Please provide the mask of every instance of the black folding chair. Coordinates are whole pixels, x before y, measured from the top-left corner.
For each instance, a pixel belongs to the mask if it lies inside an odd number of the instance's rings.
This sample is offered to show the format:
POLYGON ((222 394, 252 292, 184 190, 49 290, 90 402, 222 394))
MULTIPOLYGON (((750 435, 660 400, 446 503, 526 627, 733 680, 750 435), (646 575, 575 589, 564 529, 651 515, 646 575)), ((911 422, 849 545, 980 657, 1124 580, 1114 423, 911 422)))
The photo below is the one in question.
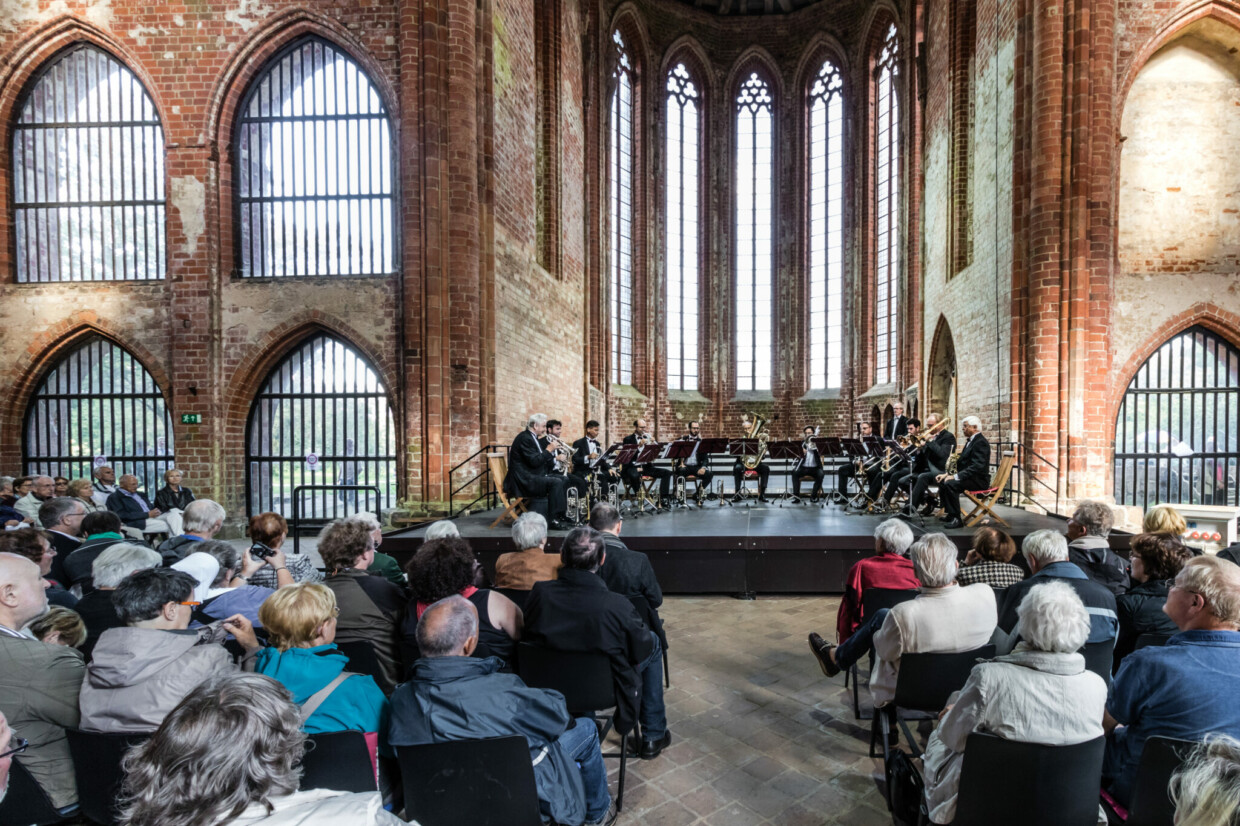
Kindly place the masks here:
POLYGON ((9 773, 7 793, 0 805, 0 826, 41 826, 58 823, 68 819, 59 814, 45 792, 18 759, 13 759, 9 773))
POLYGON ((1109 687, 1111 678, 1114 655, 1115 639, 1092 643, 1088 643, 1079 651, 1085 656, 1086 668, 1102 677, 1109 687))
POLYGON ((427 826, 453 826, 458 823, 473 826, 542 826, 533 766, 526 737, 518 736, 458 741, 416 746, 398 746, 396 750, 402 774, 405 799, 405 819, 427 826))
POLYGON ((990 734, 974 732, 967 739, 957 799, 956 815, 951 826, 993 826, 1001 823, 1007 826, 1094 826, 1097 822, 1102 765, 1106 739, 1102 737, 1076 745, 1052 746, 1006 740, 990 734))
MULTIPOLYGON (((915 598, 920 591, 909 589, 867 588, 862 594, 862 616, 863 620, 873 616, 874 612, 882 608, 890 609, 901 603, 915 598)), ((859 703, 859 670, 856 663, 845 673, 845 687, 847 688, 851 676, 852 684, 854 716, 857 720, 862 719, 859 703)), ((872 672, 875 658, 872 647, 869 653, 869 665, 872 672)))
POLYGON ((1175 808, 1170 796, 1170 778, 1198 744, 1191 741, 1155 736, 1145 742, 1139 765, 1126 826, 1169 826, 1174 822, 1175 808))
MULTIPOLYGON (((614 714, 603 714, 603 710, 614 709, 617 704, 610 661, 607 655, 601 652, 574 652, 562 651, 521 641, 518 645, 518 674, 528 686, 558 690, 564 697, 569 713, 575 717, 589 717, 598 725, 600 743, 604 740, 614 724, 614 714)), ((628 734, 621 735, 620 752, 603 752, 603 758, 619 758, 620 762, 616 800, 617 811, 622 810, 624 787, 627 766, 628 734)))
POLYGON ((81 814, 95 823, 110 826, 119 820, 119 812, 116 805, 124 779, 121 761, 131 747, 145 742, 151 734, 126 734, 87 732, 75 729, 67 729, 66 734, 74 765, 74 771, 81 814))
POLYGON ((1134 648, 1135 651, 1150 646, 1159 647, 1164 646, 1174 634, 1156 633, 1143 633, 1137 637, 1134 648))
POLYGON ((662 650, 663 670, 665 687, 670 688, 670 676, 668 664, 668 642, 661 618, 647 599, 641 596, 628 596, 629 600, 633 605, 642 621, 655 633, 659 640, 662 650))
POLYGON ((382 670, 371 643, 362 640, 336 643, 336 648, 348 658, 348 663, 345 670, 352 673, 370 676, 375 679, 377 684, 383 685, 381 678, 382 670))
POLYGON ((987 645, 971 651, 952 653, 906 653, 901 656, 894 699, 886 708, 875 708, 871 732, 870 757, 876 757, 875 745, 881 739, 883 760, 886 765, 890 750, 888 723, 892 718, 898 723, 908 742, 914 757, 919 757, 921 753, 906 722, 909 718, 904 712, 920 713, 920 719, 931 719, 937 716, 947 704, 950 695, 964 686, 973 667, 979 659, 989 659, 995 657, 995 646, 987 645))
POLYGON ((347 792, 372 792, 378 789, 374 766, 371 760, 364 733, 355 729, 337 732, 314 734, 307 737, 305 754, 301 764, 303 772, 299 790, 326 789, 347 792))

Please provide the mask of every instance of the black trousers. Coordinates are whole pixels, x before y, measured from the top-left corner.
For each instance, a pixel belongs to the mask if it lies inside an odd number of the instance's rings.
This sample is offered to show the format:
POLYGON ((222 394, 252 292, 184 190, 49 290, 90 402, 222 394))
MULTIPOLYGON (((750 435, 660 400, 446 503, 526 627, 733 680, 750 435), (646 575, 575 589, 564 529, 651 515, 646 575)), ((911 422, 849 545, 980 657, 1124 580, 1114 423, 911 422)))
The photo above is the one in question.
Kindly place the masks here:
POLYGON ((907 474, 907 465, 902 462, 899 466, 894 467, 885 473, 881 473, 880 469, 876 469, 870 480, 870 499, 877 499, 886 487, 886 493, 884 497, 888 502, 894 497, 896 488, 896 481, 907 474))
POLYGON ((536 498, 545 496, 548 500, 548 521, 563 518, 567 507, 566 492, 568 481, 566 476, 559 474, 553 474, 534 478, 521 495, 536 498))
POLYGON ((659 480, 659 494, 661 501, 670 498, 670 488, 672 473, 669 469, 657 467, 650 464, 638 466, 632 462, 622 468, 622 477, 628 486, 635 490, 641 485, 641 477, 646 476, 659 480))
POLYGON ((600 492, 603 497, 609 496, 612 490, 619 484, 619 478, 611 475, 607 470, 601 469, 597 469, 593 472, 597 479, 600 492))
POLYGON ((569 489, 576 489, 578 497, 584 500, 587 494, 588 488, 588 480, 583 476, 575 474, 567 474, 566 496, 569 489))
MULTIPOLYGON (((770 468, 764 461, 756 467, 759 483, 759 497, 764 497, 768 482, 770 473, 770 468)), ((734 463, 733 474, 736 492, 740 490, 743 484, 743 480, 746 469, 742 461, 738 460, 734 463)))
POLYGON ((841 496, 847 497, 848 493, 848 481, 856 476, 856 469, 854 461, 848 461, 840 466, 836 472, 838 480, 838 491, 841 496))
POLYGON ((695 480, 698 489, 708 493, 714 476, 713 472, 704 466, 698 465, 677 468, 675 472, 675 476, 695 480))
POLYGON ((900 481, 901 485, 910 484, 911 488, 909 504, 914 509, 920 507, 930 486, 935 483, 935 477, 943 471, 933 468, 929 471, 914 475, 910 474, 900 481))
POLYGON ((825 473, 820 464, 812 467, 804 467, 793 473, 792 483, 793 495, 799 498, 801 495, 801 483, 807 477, 813 478, 813 485, 811 493, 812 497, 817 498, 821 497, 823 484, 825 473))
POLYGON ((962 491, 976 488, 963 480, 949 479, 939 483, 939 497, 947 519, 960 519, 962 515, 959 498, 962 491))

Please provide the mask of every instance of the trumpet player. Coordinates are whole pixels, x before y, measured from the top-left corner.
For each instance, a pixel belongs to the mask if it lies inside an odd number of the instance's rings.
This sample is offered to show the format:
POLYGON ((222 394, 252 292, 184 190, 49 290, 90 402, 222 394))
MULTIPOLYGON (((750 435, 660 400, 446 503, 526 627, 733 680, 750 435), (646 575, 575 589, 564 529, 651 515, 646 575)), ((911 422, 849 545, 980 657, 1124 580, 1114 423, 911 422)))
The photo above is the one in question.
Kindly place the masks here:
MULTIPOLYGON (((848 499, 848 494, 847 489, 849 479, 855 478, 857 469, 855 463, 851 461, 846 461, 837 469, 838 489, 839 496, 843 499, 848 499)), ((872 435, 872 428, 869 422, 860 422, 858 428, 860 438, 865 438, 872 435)))
POLYGON ((962 528, 959 498, 961 491, 984 490, 989 484, 990 443, 981 432, 981 420, 975 416, 969 416, 962 420, 963 432, 966 438, 966 443, 960 454, 956 473, 950 476, 945 473, 936 476, 939 486, 939 494, 945 513, 945 529, 962 528))
MULTIPOLYGON (((895 456, 887 470, 877 467, 869 479, 869 498, 875 501, 875 507, 880 510, 885 510, 891 498, 893 498, 896 490, 896 481, 909 473, 907 466, 903 459, 895 456)), ((915 418, 906 419, 907 437, 910 441, 915 438, 920 428, 920 421, 915 418)))
MULTIPOLYGON (((911 516, 921 507, 931 484, 934 484, 936 477, 944 472, 948 459, 955 450, 956 438, 949 428, 944 428, 920 449, 912 471, 896 481, 897 487, 906 487, 910 489, 909 502, 901 513, 911 516)), ((927 431, 933 430, 941 419, 937 414, 932 413, 926 417, 927 431)), ((894 494, 894 490, 889 489, 889 498, 894 494)))
POLYGON ((598 421, 591 420, 586 423, 585 436, 573 443, 574 453, 574 474, 587 479, 591 473, 597 474, 600 489, 604 496, 609 496, 612 490, 618 483, 619 472, 606 460, 601 458, 602 448, 598 440, 600 425, 598 421), (595 463, 592 469, 591 463, 595 463))
POLYGON ((558 420, 548 420, 547 425, 547 441, 563 448, 556 453, 554 472, 564 474, 567 480, 566 493, 570 489, 575 489, 579 498, 583 500, 586 496, 588 488, 588 483, 584 475, 577 474, 571 456, 572 450, 562 437, 562 422, 558 420))
POLYGON ((817 502, 822 496, 822 490, 825 474, 819 451, 812 441, 816 435, 817 429, 811 426, 806 426, 803 430, 804 447, 805 455, 794 467, 792 473, 793 498, 800 499, 801 483, 806 478, 812 478, 811 500, 817 502))
MULTIPOLYGON (((702 464, 694 451, 674 472, 677 477, 682 476, 694 480, 699 491, 708 491, 713 477, 713 472, 708 469, 706 465, 702 464)), ((700 423, 696 421, 690 421, 688 427, 688 433, 680 437, 677 441, 700 441, 700 423)))
MULTIPOLYGON (((647 463, 639 466, 635 461, 623 466, 622 477, 631 490, 639 490, 643 476, 659 480, 660 500, 660 507, 667 507, 670 503, 670 489, 672 472, 665 468, 656 467, 653 463, 647 463)), ((652 444, 654 441, 647 431, 647 425, 645 419, 638 419, 633 422, 634 431, 623 439, 623 443, 642 446, 652 444)))

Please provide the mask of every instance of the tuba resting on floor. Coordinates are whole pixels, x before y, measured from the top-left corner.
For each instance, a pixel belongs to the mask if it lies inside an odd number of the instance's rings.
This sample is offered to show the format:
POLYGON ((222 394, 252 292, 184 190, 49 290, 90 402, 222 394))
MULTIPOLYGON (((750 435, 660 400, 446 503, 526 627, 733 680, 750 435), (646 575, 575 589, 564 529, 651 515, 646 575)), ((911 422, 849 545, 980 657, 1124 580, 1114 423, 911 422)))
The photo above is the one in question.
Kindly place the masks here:
POLYGON ((765 457, 769 440, 768 423, 766 419, 757 413, 749 413, 745 419, 747 430, 744 439, 757 439, 759 443, 758 454, 751 456, 744 456, 742 460, 743 466, 748 470, 755 470, 765 457))

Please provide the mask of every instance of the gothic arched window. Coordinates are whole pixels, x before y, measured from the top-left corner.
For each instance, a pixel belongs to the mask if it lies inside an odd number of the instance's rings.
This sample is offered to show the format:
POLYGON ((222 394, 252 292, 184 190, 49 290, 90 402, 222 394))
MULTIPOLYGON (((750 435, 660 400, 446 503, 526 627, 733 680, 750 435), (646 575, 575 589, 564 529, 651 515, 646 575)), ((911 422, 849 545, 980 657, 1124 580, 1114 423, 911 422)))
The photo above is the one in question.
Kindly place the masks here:
POLYGON ((773 235, 774 207, 774 128, 773 97, 768 83, 755 70, 741 83, 736 100, 736 198, 735 221, 736 255, 735 344, 736 382, 738 391, 768 391, 772 389, 774 260, 773 235))
POLYGON ((667 374, 669 390, 698 390, 698 300, 700 245, 699 220, 700 209, 699 184, 701 137, 701 97, 697 86, 684 63, 678 63, 668 74, 666 92, 666 139, 667 171, 666 184, 667 374))
POLYGON ((875 290, 874 314, 875 332, 875 384, 885 384, 896 381, 898 377, 898 343, 900 248, 900 191, 901 157, 900 140, 901 124, 898 86, 899 72, 899 44, 896 27, 893 23, 888 29, 877 60, 874 88, 875 105, 875 158, 874 162, 875 256, 874 286, 875 290))
POLYGON ((613 384, 633 384, 633 366, 634 176, 636 104, 635 98, 636 72, 621 33, 618 29, 612 36, 617 54, 613 91, 610 108, 608 174, 609 188, 611 365, 613 384))
POLYGON ((815 390, 841 387, 843 338, 843 276, 844 248, 843 211, 844 110, 841 73, 830 60, 822 64, 809 89, 808 174, 809 213, 809 388, 815 390))

